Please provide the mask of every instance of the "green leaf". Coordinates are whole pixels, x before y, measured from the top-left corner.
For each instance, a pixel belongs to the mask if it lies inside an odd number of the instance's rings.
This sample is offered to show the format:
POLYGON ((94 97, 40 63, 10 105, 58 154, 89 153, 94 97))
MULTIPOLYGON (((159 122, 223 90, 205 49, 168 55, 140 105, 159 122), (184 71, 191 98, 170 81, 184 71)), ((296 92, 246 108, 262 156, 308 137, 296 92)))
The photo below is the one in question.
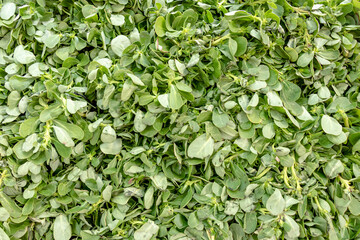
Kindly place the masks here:
POLYGON ((295 222, 293 218, 287 215, 285 215, 285 221, 284 228, 289 239, 297 239, 300 235, 300 228, 298 224, 298 223, 295 222))
POLYGON ((9 236, 8 236, 4 230, 0 227, 0 239, 5 240, 10 240, 9 236))
POLYGON ((347 141, 347 135, 343 132, 341 132, 340 135, 336 136, 332 135, 328 134, 330 135, 327 135, 328 140, 337 145, 339 145, 347 141))
POLYGON ((246 214, 245 212, 244 225, 244 229, 245 233, 250 234, 254 232, 256 230, 257 226, 257 219, 256 212, 247 212, 246 214))
POLYGON ((53 235, 55 240, 68 240, 71 238, 72 234, 71 227, 66 216, 62 214, 58 216, 55 219, 53 226, 53 235))
POLYGON ((60 127, 54 126, 53 127, 55 134, 59 142, 63 144, 63 145, 67 147, 71 147, 75 146, 75 144, 71 138, 68 132, 64 129, 60 127))
POLYGON ((271 196, 268 199, 266 203, 266 207, 272 215, 278 215, 282 213, 284 211, 285 207, 285 201, 281 194, 280 190, 276 189, 275 190, 271 196))
POLYGON ((198 158, 203 159, 207 157, 212 155, 214 148, 214 140, 210 137, 205 134, 202 134, 193 141, 189 146, 187 151, 190 158, 198 158))
POLYGON ((3 221, 4 222, 8 220, 10 216, 10 215, 5 208, 1 207, 0 208, 0 221, 3 221))
POLYGON ((243 229, 242 229, 241 225, 236 223, 232 223, 230 226, 230 229, 233 235, 233 239, 236 240, 241 240, 245 238, 245 234, 243 229))
POLYGON ((347 112, 355 108, 356 106, 356 104, 351 102, 345 97, 339 97, 335 99, 334 100, 328 107, 327 110, 328 113, 336 113, 339 109, 345 111, 343 112, 347 112))
POLYGON ((134 235, 134 239, 137 240, 149 240, 155 235, 156 235, 159 230, 159 226, 158 226, 153 222, 154 221, 148 220, 142 227, 135 231, 134 235))
POLYGON ((237 49, 235 55, 237 57, 239 57, 246 53, 247 49, 248 42, 246 38, 244 37, 237 37, 233 39, 237 42, 237 49))
POLYGON ((188 93, 192 92, 192 88, 184 83, 180 82, 178 82, 177 81, 176 86, 179 91, 188 92, 190 92, 188 93))
POLYGON ((298 55, 297 51, 293 48, 289 47, 285 47, 285 51, 286 51, 290 58, 290 61, 293 62, 297 61, 298 57, 298 55))
POLYGON ((55 139, 52 139, 52 143, 53 142, 56 149, 60 156, 62 156, 64 158, 69 158, 71 154, 71 150, 73 150, 69 147, 66 147, 66 146, 55 139))
POLYGON ((160 37, 164 37, 166 32, 166 22, 164 17, 163 16, 159 16, 156 20, 154 27, 155 25, 155 30, 156 34, 160 37))
POLYGON ((22 64, 28 64, 35 61, 35 55, 31 52, 24 49, 24 46, 20 45, 16 47, 14 51, 14 57, 16 61, 22 64))
POLYGON ((135 75, 128 73, 127 74, 131 79, 135 85, 141 86, 145 86, 143 82, 142 82, 140 78, 135 75))
POLYGON ((2 192, 0 192, 0 200, 1 206, 5 208, 8 213, 9 213, 11 217, 16 218, 17 218, 21 217, 22 213, 21 209, 9 196, 2 192))
POLYGON ((150 186, 145 193, 144 198, 144 208, 146 209, 150 209, 152 206, 154 202, 154 194, 155 190, 154 187, 150 186))
POLYGON ((269 67, 265 65, 261 65, 255 70, 257 71, 256 76, 257 74, 257 80, 261 81, 265 81, 265 80, 269 79, 270 75, 269 67))
POLYGON ((25 120, 20 125, 19 131, 20 135, 24 138, 31 134, 35 132, 37 127, 39 123, 39 119, 37 117, 33 117, 25 120))
POLYGON ((130 98, 137 88, 132 82, 133 81, 128 80, 124 82, 123 88, 121 92, 121 101, 126 101, 130 99, 130 98))
POLYGON ((129 39, 125 36, 123 35, 119 35, 111 41, 111 48, 114 53, 119 57, 121 57, 123 53, 124 50, 131 45, 131 43, 129 39))
POLYGON ((123 26, 125 23, 125 18, 124 16, 119 14, 120 15, 112 14, 110 18, 111 22, 112 25, 117 26, 123 26))
POLYGON ((281 107, 283 106, 282 102, 280 98, 277 94, 278 93, 276 93, 272 91, 271 91, 266 94, 267 96, 268 103, 270 106, 281 107))
POLYGON ((352 200, 351 200, 349 205, 348 208, 351 213, 352 214, 356 216, 360 215, 360 201, 356 200, 358 199, 352 198, 352 200))
POLYGON ((56 126, 60 127, 66 131, 68 133, 71 138, 76 138, 74 139, 82 140, 84 137, 84 132, 81 127, 78 126, 74 124, 67 123, 67 122, 56 119, 54 122, 56 125, 56 126))
POLYGON ((116 133, 114 129, 110 126, 106 126, 103 130, 101 134, 101 141, 106 143, 110 143, 115 141, 116 139, 116 133))
POLYGON ((314 53, 312 52, 306 52, 302 54, 301 54, 299 58, 297 60, 297 65, 300 67, 304 67, 308 66, 313 59, 314 57, 314 53))
POLYGON ((120 153, 122 146, 122 140, 120 139, 116 139, 115 141, 106 143, 102 143, 100 146, 101 151, 105 154, 116 155, 120 153))
POLYGON ((301 94, 301 88, 297 85, 289 81, 284 80, 283 82, 282 80, 282 85, 283 87, 281 91, 281 95, 284 100, 291 102, 297 101, 300 98, 301 94))
POLYGON ((95 16, 97 12, 97 8, 95 6, 91 5, 86 5, 82 7, 82 13, 85 18, 90 18, 94 16, 94 14, 95 16))
POLYGON ((262 130, 263 136, 268 139, 272 139, 275 135, 274 123, 273 125, 273 123, 269 123, 265 125, 262 130))
POLYGON ((224 127, 228 124, 229 120, 229 116, 227 114, 223 113, 219 113, 219 111, 218 110, 214 110, 212 114, 212 120, 215 126, 219 128, 223 128, 224 127))
POLYGON ((12 2, 7 2, 6 4, 5 2, 1 8, 0 12, 0 16, 3 20, 7 20, 11 18, 11 17, 15 15, 16 8, 16 4, 12 2))
POLYGON ((331 179, 336 177, 336 176, 344 171, 344 167, 341 161, 339 160, 334 159, 330 161, 325 165, 324 171, 325 175, 331 179))
POLYGON ((191 200, 193 197, 193 195, 194 193, 192 188, 190 188, 186 193, 182 200, 181 199, 180 208, 184 208, 191 200))
POLYGON ((22 77, 17 75, 13 75, 15 76, 10 77, 9 82, 11 87, 15 90, 20 92, 26 89, 33 83, 35 79, 32 77, 28 77, 30 76, 22 77))
POLYGON ((186 68, 186 65, 175 59, 175 61, 174 59, 175 65, 177 69, 182 76, 184 76, 188 74, 188 72, 186 68))
POLYGON ((186 66, 188 68, 189 68, 196 65, 199 61, 200 60, 200 56, 199 53, 196 53, 192 55, 189 61, 186 66))
POLYGON ((33 154, 33 152, 31 151, 27 151, 29 152, 24 151, 23 148, 24 140, 20 140, 22 141, 17 142, 13 148, 13 150, 15 154, 18 159, 26 159, 32 156, 33 154))
POLYGON ((54 34, 53 32, 46 30, 44 36, 43 34, 42 38, 41 38, 44 43, 46 47, 50 48, 54 48, 60 41, 60 36, 58 34, 54 34))
POLYGON ((181 108, 184 103, 184 101, 181 96, 176 86, 172 85, 170 87, 169 102, 169 107, 172 109, 176 110, 181 108))
POLYGON ((341 134, 342 132, 342 127, 338 122, 337 120, 327 115, 323 115, 321 119, 321 126, 323 130, 325 133, 337 136, 341 134))
POLYGON ((152 177, 151 178, 156 188, 157 188, 163 191, 166 190, 168 182, 167 183, 167 179, 166 176, 162 173, 160 173, 152 177))
POLYGON ((237 41, 233 40, 235 39, 229 38, 228 47, 231 55, 234 57, 237 52, 237 50, 238 46, 237 41))
POLYGON ((224 213, 228 215, 235 215, 239 210, 239 204, 234 201, 227 201, 226 200, 225 205, 224 213))
POLYGON ((46 122, 50 120, 52 120, 59 116, 63 111, 63 109, 58 105, 53 105, 49 107, 44 109, 45 110, 41 111, 39 118, 41 122, 46 122))
POLYGON ((67 111, 68 109, 69 113, 74 114, 82 108, 86 107, 87 105, 87 103, 83 101, 74 101, 70 99, 68 99, 67 98, 66 103, 67 111))

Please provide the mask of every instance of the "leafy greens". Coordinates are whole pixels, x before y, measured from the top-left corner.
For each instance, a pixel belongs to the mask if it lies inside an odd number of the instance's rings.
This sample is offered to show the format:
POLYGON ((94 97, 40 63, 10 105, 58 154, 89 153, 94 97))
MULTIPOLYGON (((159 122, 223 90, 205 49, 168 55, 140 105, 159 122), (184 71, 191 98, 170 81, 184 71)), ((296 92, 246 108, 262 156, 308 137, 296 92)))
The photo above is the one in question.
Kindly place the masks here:
POLYGON ((92 240, 109 239, 229 240, 254 239, 360 239, 360 91, 360 2, 356 0, 335 1, 291 0, 256 1, 214 0, 77 0, 46 1, 42 0, 5 0, 0 3, 0 239, 92 240))

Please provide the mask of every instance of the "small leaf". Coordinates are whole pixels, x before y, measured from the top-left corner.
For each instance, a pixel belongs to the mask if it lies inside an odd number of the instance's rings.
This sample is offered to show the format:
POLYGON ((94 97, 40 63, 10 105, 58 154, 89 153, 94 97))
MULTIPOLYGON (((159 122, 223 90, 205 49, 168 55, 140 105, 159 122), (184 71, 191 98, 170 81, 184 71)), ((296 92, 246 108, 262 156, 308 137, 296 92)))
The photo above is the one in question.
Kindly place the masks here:
POLYGON ((150 209, 152 206, 154 202, 154 192, 155 190, 153 186, 150 186, 145 193, 144 198, 144 205, 145 209, 150 209))
POLYGON ((237 52, 237 50, 238 46, 237 41, 233 40, 235 39, 229 38, 228 46, 229 48, 230 54, 234 57, 237 52))
POLYGON ((341 134, 342 132, 342 127, 338 122, 337 120, 327 115, 323 115, 322 119, 321 120, 321 126, 325 133, 335 135, 337 136, 341 134))
POLYGON ((256 212, 247 212, 246 214, 245 212, 244 225, 244 230, 247 234, 251 234, 252 233, 256 230, 257 226, 257 219, 256 212))
POLYGON ((193 197, 193 190, 190 186, 190 188, 186 193, 182 200, 181 199, 180 208, 184 208, 191 200, 193 197))
POLYGON ((184 103, 184 102, 177 88, 173 85, 170 86, 169 103, 169 107, 175 110, 180 109, 184 103))
POLYGON ((169 94, 162 94, 160 95, 159 95, 157 99, 158 99, 159 102, 163 107, 168 108, 169 106, 169 94))
POLYGON ((285 207, 285 201, 281 194, 280 190, 279 189, 275 189, 274 193, 269 197, 266 203, 266 207, 270 212, 270 213, 274 215, 278 215, 284 211, 285 207))
POLYGON ((188 156, 191 158, 198 158, 203 159, 207 157, 212 155, 214 148, 214 141, 211 137, 207 137, 206 134, 203 134, 198 137, 189 145, 188 150, 188 156))
POLYGON ((153 222, 154 221, 148 220, 142 227, 135 231, 134 235, 134 239, 137 240, 149 240, 155 235, 156 235, 159 230, 159 226, 158 226, 153 222))
POLYGON ((53 229, 54 240, 69 240, 71 237, 71 227, 66 216, 64 215, 61 215, 57 216, 54 222, 53 229))
POLYGON ((9 213, 11 217, 16 218, 17 218, 21 217, 22 213, 21 208, 16 204, 14 200, 9 197, 9 196, 2 192, 0 192, 0 200, 1 206, 5 208, 8 213, 9 213))
POLYGON ((7 20, 11 18, 13 16, 14 16, 16 10, 16 6, 15 3, 11 2, 6 2, 8 3, 4 3, 4 4, 1 8, 0 12, 0 16, 3 20, 7 20))
POLYGON ((33 154, 33 152, 29 151, 27 152, 23 150, 23 148, 24 140, 20 140, 22 141, 17 142, 13 148, 13 150, 15 154, 18 159, 26 159, 32 156, 33 154))
POLYGON ((15 60, 22 64, 28 64, 35 61, 35 55, 31 52, 24 49, 24 46, 20 45, 16 47, 14 51, 14 56, 15 60))
POLYGON ((19 91, 19 92, 24 90, 27 89, 30 85, 30 84, 34 82, 35 78, 28 76, 24 76, 24 77, 16 75, 12 76, 11 76, 9 80, 10 86, 15 90, 19 91))
POLYGON ((110 143, 115 141, 116 139, 116 133, 114 129, 110 126, 108 126, 110 125, 106 126, 103 130, 101 134, 101 141, 106 143, 110 143))
POLYGON ((282 83, 283 87, 281 91, 281 95, 284 100, 291 102, 297 101, 300 98, 301 94, 301 88, 297 85, 289 81, 284 80, 282 83))
POLYGON ((137 86, 136 86, 131 82, 133 81, 127 80, 126 80, 123 86, 123 88, 121 92, 121 101, 128 101, 137 88, 137 86))
POLYGON ((237 42, 237 49, 235 55, 237 57, 239 57, 246 53, 247 49, 247 47, 248 43, 246 38, 244 37, 237 37, 233 39, 237 42))
POLYGON ((112 25, 117 26, 121 26, 125 24, 125 18, 124 16, 119 14, 120 15, 112 14, 110 18, 111 22, 112 25))
POLYGON ((84 138, 84 134, 85 134, 82 128, 74 124, 68 123, 67 122, 56 119, 54 122, 57 126, 62 128, 69 134, 71 138, 75 138, 76 139, 81 140, 84 138))
POLYGON ((199 61, 200 60, 200 56, 199 53, 196 53, 192 55, 189 61, 186 66, 188 68, 189 68, 196 65, 199 61))
POLYGON ((224 213, 228 215, 236 215, 236 214, 239 210, 239 204, 234 201, 227 201, 226 200, 225 205, 224 213))
POLYGON ((37 117, 32 117, 34 118, 29 118, 25 120, 21 124, 19 130, 20 135, 25 138, 26 137, 31 134, 35 132, 38 125, 39 121, 37 117))
POLYGON ((212 120, 215 126, 219 128, 223 128, 224 127, 228 124, 229 120, 229 116, 225 113, 219 113, 219 111, 218 110, 214 110, 212 114, 212 120))
POLYGON ((297 61, 297 65, 301 67, 305 67, 313 60, 314 56, 314 52, 306 52, 302 54, 301 54, 297 61))
POLYGON ((168 182, 167 183, 167 179, 166 176, 162 173, 160 173, 152 177, 151 178, 155 186, 156 187, 161 190, 163 191, 166 190, 168 182))
POLYGON ((356 216, 359 216, 360 214, 360 200, 359 202, 356 198, 352 198, 352 200, 351 200, 349 205, 348 208, 351 213, 352 214, 356 216))
POLYGON ((60 143, 67 147, 71 147, 75 146, 75 145, 68 132, 62 128, 61 127, 53 126, 54 131, 55 129, 55 134, 60 143))
POLYGON ((284 228, 289 239, 297 239, 300 235, 300 229, 299 225, 295 221, 293 218, 285 214, 285 221, 284 228))
POLYGON ((54 48, 60 41, 60 36, 58 34, 54 34, 53 32, 46 30, 44 36, 43 34, 42 38, 41 38, 44 43, 46 47, 50 48, 54 48))
POLYGON ((141 86, 145 86, 143 82, 142 82, 140 78, 133 74, 127 73, 127 74, 131 79, 135 85, 141 86))
POLYGON ((181 75, 184 76, 188 74, 188 72, 186 68, 185 64, 184 64, 179 61, 175 59, 175 65, 181 75))
POLYGON ((122 140, 120 139, 116 139, 115 141, 107 143, 102 143, 100 146, 101 151, 105 154, 116 155, 120 153, 122 146, 122 140))
POLYGON ((119 35, 111 41, 111 48, 114 53, 118 56, 121 57, 123 53, 124 50, 131 45, 131 43, 129 39, 125 36, 123 35, 119 35))
POLYGON ((325 175, 329 177, 331 179, 335 178, 336 176, 344 171, 344 167, 341 161, 339 160, 333 159, 325 165, 324 171, 325 175))
POLYGON ((0 227, 0 239, 3 240, 10 240, 9 236, 8 236, 4 230, 0 227))
POLYGON ((275 135, 274 123, 273 125, 273 123, 269 123, 265 125, 262 129, 263 136, 268 139, 272 139, 275 135))
POLYGON ((0 207, 0 221, 4 222, 8 220, 10 216, 10 215, 7 210, 3 207, 0 207))
POLYGON ((161 37, 165 36, 166 30, 166 22, 164 17, 163 16, 159 16, 156 20, 154 27, 155 25, 155 31, 158 36, 161 37))
POLYGON ((280 98, 277 94, 278 93, 276 93, 272 91, 271 91, 266 94, 268 99, 268 103, 270 106, 281 107, 283 106, 282 102, 280 98))

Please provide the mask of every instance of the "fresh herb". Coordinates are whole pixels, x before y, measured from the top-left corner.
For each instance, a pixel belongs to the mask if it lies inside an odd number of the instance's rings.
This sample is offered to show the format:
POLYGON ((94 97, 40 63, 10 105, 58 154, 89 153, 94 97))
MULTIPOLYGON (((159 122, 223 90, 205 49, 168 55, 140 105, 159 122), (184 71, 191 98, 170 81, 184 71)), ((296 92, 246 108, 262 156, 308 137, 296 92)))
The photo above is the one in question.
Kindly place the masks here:
POLYGON ((255 1, 213 0, 192 1, 158 0, 63 0, 57 1, 3 0, 0 4, 0 239, 71 240, 129 239, 140 240, 162 239, 175 240, 305 239, 360 239, 360 88, 360 4, 359 0, 331 1, 294 0, 255 1))

